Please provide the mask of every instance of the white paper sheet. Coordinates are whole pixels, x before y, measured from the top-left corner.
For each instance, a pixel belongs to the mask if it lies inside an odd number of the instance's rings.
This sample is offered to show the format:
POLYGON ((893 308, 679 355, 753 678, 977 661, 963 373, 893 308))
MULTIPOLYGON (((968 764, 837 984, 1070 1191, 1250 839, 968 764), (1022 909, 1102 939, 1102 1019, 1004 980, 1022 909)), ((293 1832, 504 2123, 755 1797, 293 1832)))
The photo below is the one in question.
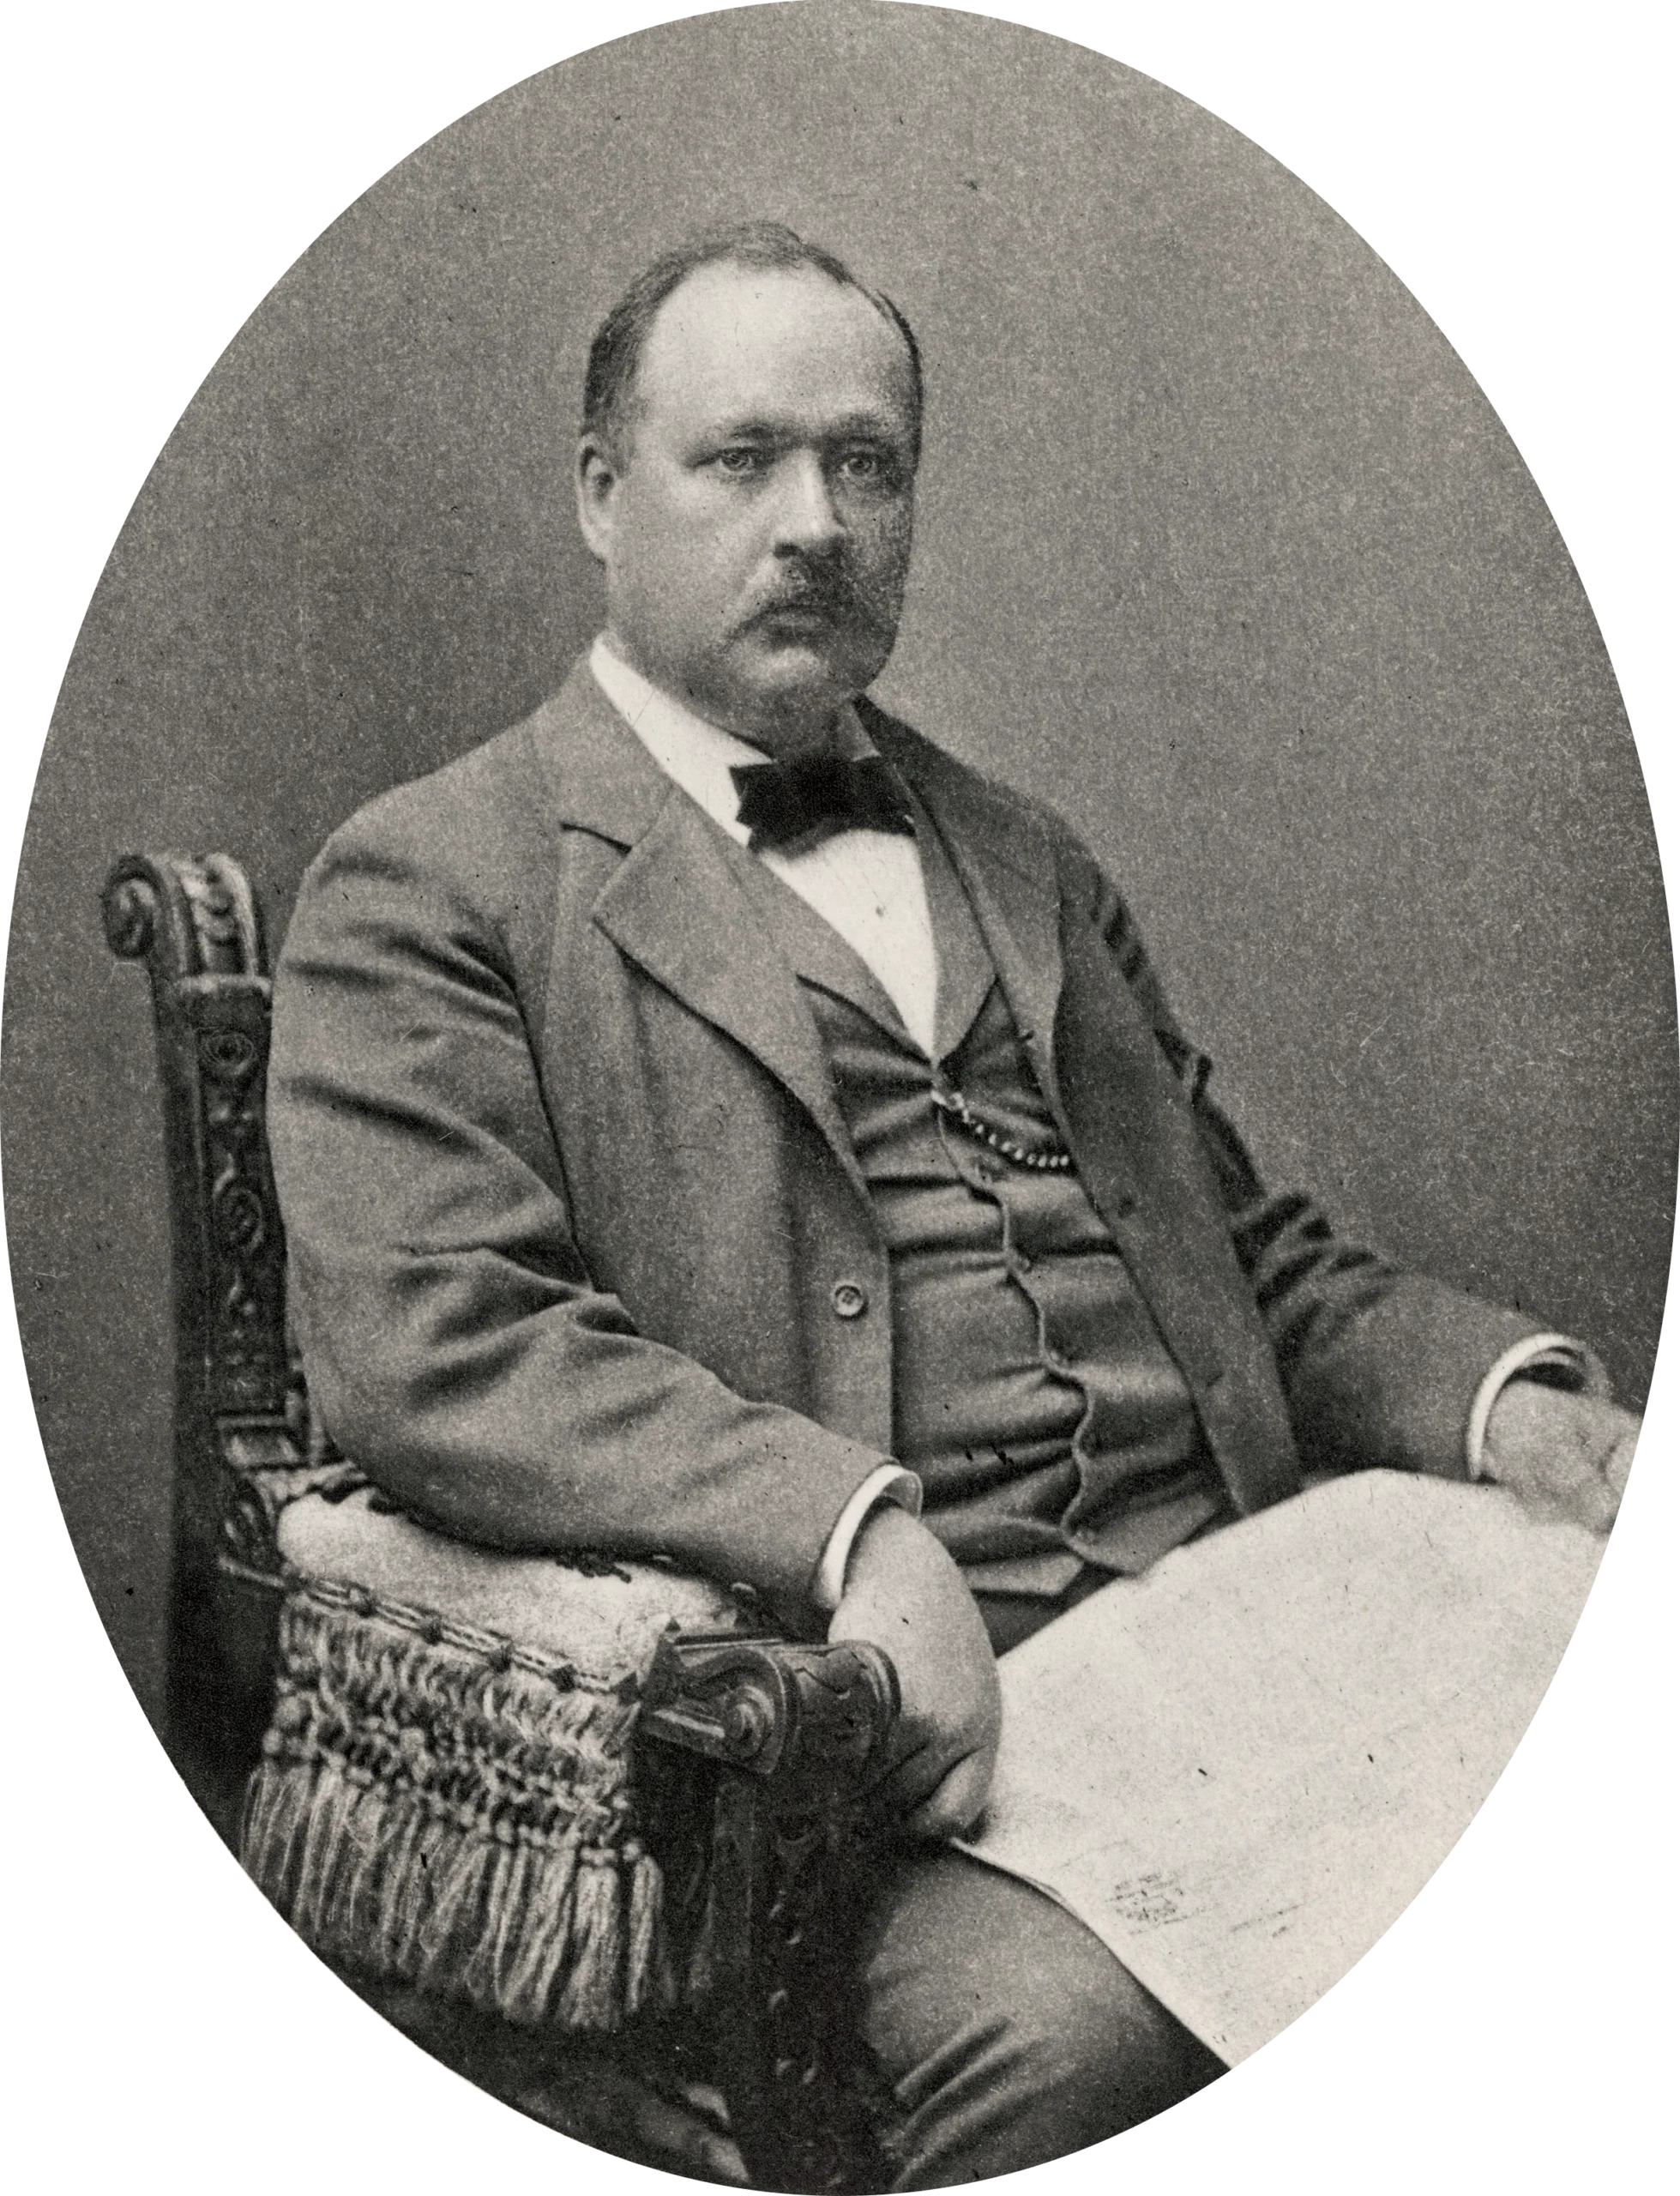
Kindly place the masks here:
POLYGON ((1604 1542, 1572 1524, 1537 1523, 1502 1490, 1375 1471, 1339 1479, 1171 1554, 1141 1580, 1117 1580, 1003 1658, 1004 1737, 991 1805, 969 1852, 1044 1888, 1077 1915, 1183 2023, 1232 2063, 1258 2048, 1322 1995, 1388 1928, 1443 1859, 1502 1771, 1553 1674, 1589 1590, 1604 1542))

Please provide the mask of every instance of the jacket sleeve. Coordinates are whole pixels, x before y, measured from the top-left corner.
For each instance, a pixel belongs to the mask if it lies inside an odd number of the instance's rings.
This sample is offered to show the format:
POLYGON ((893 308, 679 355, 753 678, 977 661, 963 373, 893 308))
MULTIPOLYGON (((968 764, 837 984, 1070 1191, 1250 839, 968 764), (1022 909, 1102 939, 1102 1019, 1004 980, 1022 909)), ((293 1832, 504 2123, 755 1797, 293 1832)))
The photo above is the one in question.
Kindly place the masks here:
POLYGON ((563 1167, 545 1107, 507 933, 467 845, 443 855, 388 801, 336 834, 304 881, 275 980, 269 1137, 288 1239, 292 1311, 313 1391, 335 1440, 405 1506, 462 1537, 527 1552, 590 1547, 658 1558, 762 1593, 786 1624, 816 1626, 810 1593, 828 1535, 857 1487, 886 1459, 788 1409, 743 1398, 691 1358, 640 1335, 617 1298, 593 1287, 573 1238, 563 1167))
POLYGON ((1181 1031, 1121 896, 1081 849, 1075 890, 1089 894, 1102 937, 1150 1021, 1178 1101, 1189 1105, 1213 1187, 1229 1222, 1233 1245, 1270 1341, 1303 1463, 1312 1471, 1400 1468, 1461 1479, 1468 1476, 1467 1436, 1475 1397, 1491 1367, 1514 1343, 1544 1330, 1536 1321, 1423 1275, 1404 1271, 1376 1252, 1339 1234, 1318 1205, 1304 1194, 1268 1192, 1236 1128, 1207 1095, 1209 1064, 1181 1031))

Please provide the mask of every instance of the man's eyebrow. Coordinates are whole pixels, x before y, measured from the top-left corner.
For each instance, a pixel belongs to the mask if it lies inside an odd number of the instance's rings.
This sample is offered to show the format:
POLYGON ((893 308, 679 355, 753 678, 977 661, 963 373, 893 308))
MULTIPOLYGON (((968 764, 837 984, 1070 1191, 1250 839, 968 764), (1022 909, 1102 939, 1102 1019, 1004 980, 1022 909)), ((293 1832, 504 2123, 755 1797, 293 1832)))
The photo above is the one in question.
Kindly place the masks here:
MULTIPOLYGON (((696 440, 726 442, 734 440, 783 440, 803 437, 811 431, 810 423, 793 415, 778 416, 757 413, 711 421, 697 431, 696 440)), ((887 440, 903 439, 909 432, 908 426, 884 412, 866 411, 846 415, 823 425, 819 432, 824 442, 867 438, 887 440)))

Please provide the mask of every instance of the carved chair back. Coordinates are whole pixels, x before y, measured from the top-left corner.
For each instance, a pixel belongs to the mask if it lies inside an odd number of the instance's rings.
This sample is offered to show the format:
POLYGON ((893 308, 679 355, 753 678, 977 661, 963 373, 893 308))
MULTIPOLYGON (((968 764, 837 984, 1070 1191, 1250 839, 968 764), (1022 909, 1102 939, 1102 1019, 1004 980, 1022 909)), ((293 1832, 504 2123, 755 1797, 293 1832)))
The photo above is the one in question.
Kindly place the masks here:
POLYGON ((285 1240, 264 1131, 271 992, 260 912, 243 871, 227 857, 128 855, 112 868, 102 902, 106 940, 116 955, 145 961, 150 977, 160 1073, 175 1300, 173 1547, 166 1666, 166 1709, 172 1753, 190 1787, 228 1842, 236 1841, 239 1803, 269 1709, 277 1607, 271 1578, 272 1506, 328 1459, 318 1439, 312 1446, 304 1385, 288 1351, 285 1305, 285 1240))

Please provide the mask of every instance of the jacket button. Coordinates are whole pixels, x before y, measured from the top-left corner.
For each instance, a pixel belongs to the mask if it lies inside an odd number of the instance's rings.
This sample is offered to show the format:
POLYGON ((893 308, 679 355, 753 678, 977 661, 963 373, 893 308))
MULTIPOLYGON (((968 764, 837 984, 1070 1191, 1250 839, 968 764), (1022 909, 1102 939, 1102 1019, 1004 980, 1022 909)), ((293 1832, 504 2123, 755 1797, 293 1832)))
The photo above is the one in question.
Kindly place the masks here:
POLYGON ((847 1279, 836 1282, 831 1292, 831 1302, 835 1314, 843 1319, 853 1319, 862 1315, 867 1309, 869 1299, 866 1289, 858 1282, 847 1279))

